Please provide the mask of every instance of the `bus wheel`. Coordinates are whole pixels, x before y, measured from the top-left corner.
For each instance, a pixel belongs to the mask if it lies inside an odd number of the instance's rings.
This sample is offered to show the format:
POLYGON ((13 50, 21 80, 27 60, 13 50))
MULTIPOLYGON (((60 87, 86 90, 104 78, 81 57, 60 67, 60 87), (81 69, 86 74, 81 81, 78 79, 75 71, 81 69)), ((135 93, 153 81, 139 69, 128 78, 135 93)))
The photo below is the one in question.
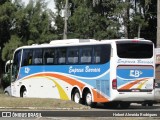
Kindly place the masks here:
POLYGON ((128 102, 122 102, 121 101, 120 106, 122 109, 126 109, 130 107, 130 103, 128 102))
POLYGON ((20 93, 20 97, 25 97, 23 98, 27 97, 27 92, 26 88, 23 88, 20 93))
POLYGON ((9 93, 7 92, 5 92, 5 95, 9 96, 9 93))
POLYGON ((73 94, 72 96, 72 100, 76 103, 80 103, 80 98, 81 100, 80 95, 80 94, 78 90, 79 89, 76 89, 73 94))
POLYGON ((96 104, 96 102, 92 102, 92 96, 90 91, 87 91, 85 94, 85 99, 84 97, 85 101, 85 105, 89 106, 93 108, 96 107, 97 102, 96 104))

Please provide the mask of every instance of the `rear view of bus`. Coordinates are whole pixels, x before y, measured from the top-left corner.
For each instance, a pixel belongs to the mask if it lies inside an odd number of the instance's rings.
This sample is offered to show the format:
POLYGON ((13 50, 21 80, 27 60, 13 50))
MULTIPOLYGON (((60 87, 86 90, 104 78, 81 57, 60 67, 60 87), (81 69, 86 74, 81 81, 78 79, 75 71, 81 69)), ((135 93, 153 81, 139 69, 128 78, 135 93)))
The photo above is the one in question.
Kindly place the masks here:
POLYGON ((133 102, 147 102, 154 100, 154 70, 155 66, 154 61, 154 46, 152 42, 148 40, 119 40, 115 42, 115 47, 117 48, 114 52, 118 53, 112 58, 117 59, 115 60, 116 68, 116 72, 115 76, 116 78, 112 80, 112 100, 115 101, 119 101, 123 103, 125 103, 126 106, 133 102))

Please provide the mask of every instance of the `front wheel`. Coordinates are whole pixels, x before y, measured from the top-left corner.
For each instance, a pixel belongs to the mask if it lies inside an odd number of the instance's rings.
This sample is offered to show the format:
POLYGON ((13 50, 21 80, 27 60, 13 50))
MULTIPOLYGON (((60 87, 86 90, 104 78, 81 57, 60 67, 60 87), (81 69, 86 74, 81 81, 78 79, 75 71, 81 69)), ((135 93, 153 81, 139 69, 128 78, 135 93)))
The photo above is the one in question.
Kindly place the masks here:
POLYGON ((20 96, 24 98, 27 97, 27 92, 26 88, 23 88, 21 91, 20 96))
POLYGON ((5 95, 9 96, 9 93, 7 92, 5 92, 5 95))
POLYGON ((85 105, 92 107, 95 107, 97 103, 93 102, 92 101, 92 95, 90 91, 87 91, 85 94, 85 105))

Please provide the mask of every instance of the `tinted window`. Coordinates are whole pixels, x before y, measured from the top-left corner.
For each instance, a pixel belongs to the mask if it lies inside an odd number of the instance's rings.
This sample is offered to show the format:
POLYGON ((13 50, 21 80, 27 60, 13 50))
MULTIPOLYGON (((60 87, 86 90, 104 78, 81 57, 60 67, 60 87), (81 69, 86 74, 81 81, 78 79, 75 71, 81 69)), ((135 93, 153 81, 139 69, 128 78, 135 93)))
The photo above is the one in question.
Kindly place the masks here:
POLYGON ((94 61, 95 63, 99 63, 103 64, 109 62, 111 53, 111 45, 97 45, 99 46, 95 46, 94 49, 94 61))
POLYGON ((19 69, 20 65, 21 55, 21 50, 17 50, 19 51, 16 51, 14 58, 14 63, 13 61, 14 65, 16 65, 19 69))
POLYGON ((95 46, 94 49, 94 56, 93 54, 94 59, 94 63, 100 63, 101 59, 101 47, 99 46, 95 46))
POLYGON ((33 60, 32 57, 33 59, 32 55, 33 57, 33 50, 31 49, 24 49, 23 51, 22 62, 22 66, 24 66, 31 65, 33 60))
POLYGON ((95 64, 102 64, 106 63, 110 60, 111 50, 111 45, 93 45, 95 46, 90 46, 80 47, 81 54, 80 59, 80 63, 83 64, 88 64, 86 63, 90 64, 92 63, 95 64))
POLYGON ((12 70, 12 76, 13 76, 12 80, 15 81, 17 77, 19 71, 21 59, 21 50, 19 50, 15 52, 13 63, 12 70))
POLYGON ((78 63, 79 51, 80 50, 76 47, 72 47, 74 48, 68 48, 68 63, 70 64, 74 64, 78 63))
POLYGON ((44 49, 44 61, 45 63, 43 64, 54 64, 55 62, 55 49, 53 48, 47 48, 49 49, 44 49))
POLYGON ((53 65, 70 64, 103 64, 109 61, 110 59, 111 50, 111 46, 109 45, 95 45, 91 46, 81 46, 69 47, 63 48, 65 47, 55 48, 49 48, 39 49, 41 48, 35 49, 24 49, 23 51, 22 66, 33 65, 53 65))
POLYGON ((57 50, 57 54, 58 56, 57 61, 58 59, 58 64, 65 64, 66 62, 66 52, 67 54, 66 48, 60 48, 58 49, 57 50))
POLYGON ((150 43, 117 43, 117 51, 118 57, 123 58, 139 58, 137 59, 142 58, 151 58, 153 55, 153 45, 150 43))
POLYGON ((33 62, 32 63, 36 65, 38 64, 42 64, 42 57, 43 59, 42 54, 42 50, 44 49, 33 49, 33 62))
POLYGON ((81 55, 80 59, 81 63, 91 63, 92 61, 92 47, 88 46, 84 47, 82 47, 81 50, 81 55))

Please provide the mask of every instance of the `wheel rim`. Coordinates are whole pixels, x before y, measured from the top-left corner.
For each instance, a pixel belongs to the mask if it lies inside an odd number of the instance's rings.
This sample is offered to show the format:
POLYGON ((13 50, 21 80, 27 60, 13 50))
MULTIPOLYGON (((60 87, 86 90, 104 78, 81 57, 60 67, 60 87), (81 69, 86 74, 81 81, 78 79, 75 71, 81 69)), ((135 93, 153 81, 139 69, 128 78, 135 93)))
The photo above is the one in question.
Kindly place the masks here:
POLYGON ((80 95, 77 91, 74 95, 74 102, 79 103, 80 99, 80 95))
POLYGON ((92 101, 92 97, 91 93, 88 93, 86 96, 86 103, 87 105, 91 105, 92 101))
POLYGON ((24 91, 23 93, 23 97, 27 97, 27 91, 24 91))
POLYGON ((9 93, 8 92, 4 92, 6 93, 4 94, 9 96, 9 93))

